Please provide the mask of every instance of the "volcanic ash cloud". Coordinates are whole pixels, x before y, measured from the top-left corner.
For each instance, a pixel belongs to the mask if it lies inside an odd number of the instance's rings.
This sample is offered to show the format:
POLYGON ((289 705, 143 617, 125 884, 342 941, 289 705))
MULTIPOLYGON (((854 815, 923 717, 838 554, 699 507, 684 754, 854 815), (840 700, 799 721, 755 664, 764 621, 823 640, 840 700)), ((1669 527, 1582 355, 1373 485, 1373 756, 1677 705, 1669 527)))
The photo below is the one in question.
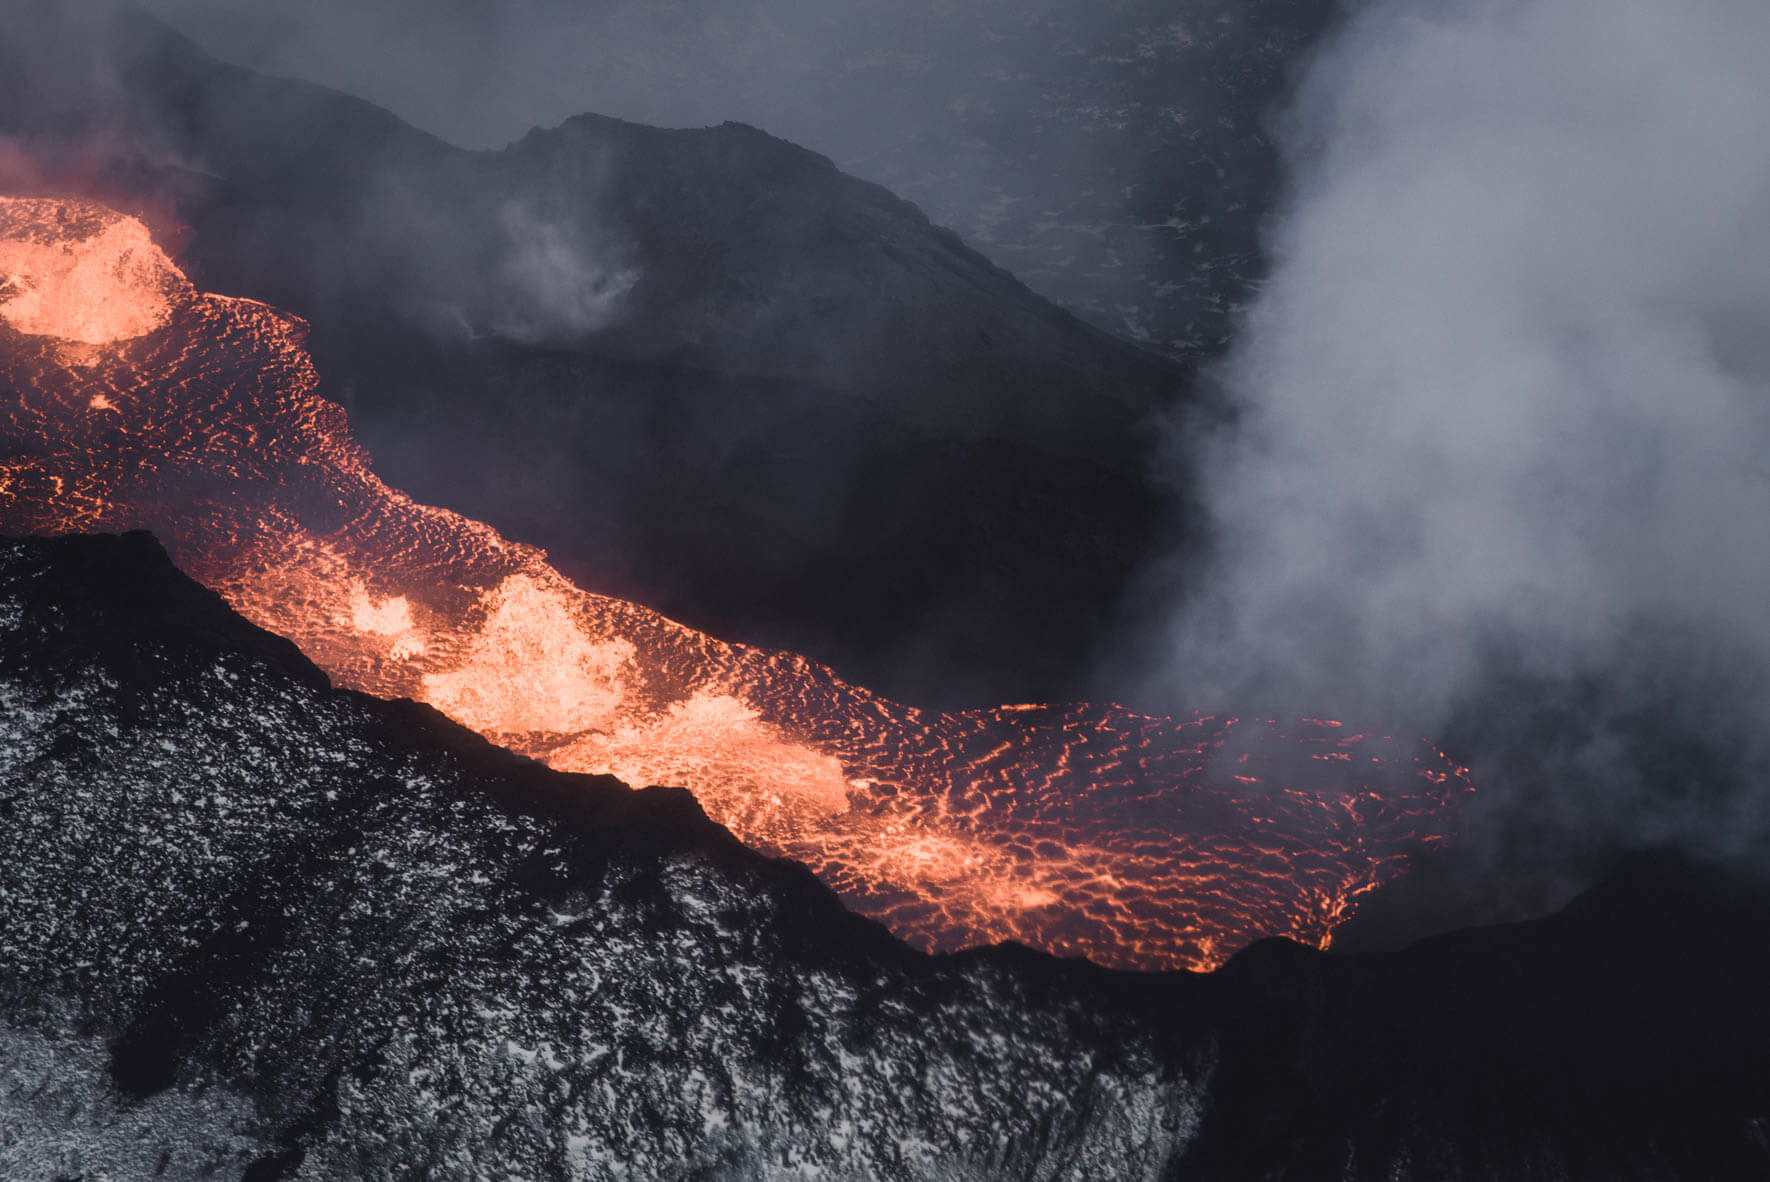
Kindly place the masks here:
POLYGON ((1643 628, 1693 629, 1761 662, 1770 621, 1770 217, 1770 7, 1748 0, 1579 0, 1551 5, 1465 0, 1437 5, 1379 3, 1364 10, 1313 60, 1283 125, 1294 192, 1270 240, 1276 269, 1220 376, 1241 413, 1236 425, 1184 459, 1203 464, 1222 544, 1214 577, 1174 623, 1175 674, 1189 694, 1270 701, 1285 697, 1432 726, 1446 717, 1497 643, 1544 676, 1602 667, 1643 628))

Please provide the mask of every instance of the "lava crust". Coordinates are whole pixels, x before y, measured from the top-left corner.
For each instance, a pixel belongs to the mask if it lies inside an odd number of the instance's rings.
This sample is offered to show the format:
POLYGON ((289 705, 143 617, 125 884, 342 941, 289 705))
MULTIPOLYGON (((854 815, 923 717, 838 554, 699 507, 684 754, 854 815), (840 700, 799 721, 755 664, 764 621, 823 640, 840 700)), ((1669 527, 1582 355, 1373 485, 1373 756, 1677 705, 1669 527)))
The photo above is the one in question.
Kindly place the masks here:
POLYGON ((0 423, 0 530, 36 534, 147 529, 164 539, 177 563, 258 624, 290 639, 344 686, 428 702, 490 738, 560 769, 689 788, 711 817, 757 849, 803 861, 850 905, 923 949, 942 950, 1009 940, 1122 968, 1210 968, 1252 940, 1277 934, 1323 948, 1360 894, 1401 873, 1408 851, 1448 835, 1467 773, 1433 748, 1318 719, 1147 717, 1113 705, 1008 706, 946 714, 884 701, 802 656, 719 642, 635 604, 582 591, 549 566, 543 553, 451 512, 418 504, 376 479, 340 408, 320 397, 301 321, 258 302, 197 293, 130 219, 85 202, 0 199, 0 243, 20 294, 0 307, 0 368, 8 395, 0 423), (111 335, 94 342, 93 306, 111 335))

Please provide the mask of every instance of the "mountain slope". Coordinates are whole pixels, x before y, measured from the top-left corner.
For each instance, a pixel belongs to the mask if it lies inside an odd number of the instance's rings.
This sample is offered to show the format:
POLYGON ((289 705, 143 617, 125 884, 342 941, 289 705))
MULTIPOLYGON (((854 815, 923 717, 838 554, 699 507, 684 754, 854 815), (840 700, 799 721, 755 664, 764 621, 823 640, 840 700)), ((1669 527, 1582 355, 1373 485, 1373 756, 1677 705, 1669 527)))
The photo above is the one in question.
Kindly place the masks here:
POLYGON ((1152 543, 1188 528, 1177 501, 1145 484, 1149 414, 1184 394, 1188 373, 1059 311, 885 190, 841 174, 826 159, 738 124, 675 133, 586 116, 495 153, 455 150, 355 98, 226 66, 129 7, 9 0, 0 57, 0 129, 17 137, 37 174, 10 187, 84 192, 147 215, 183 241, 183 263, 202 287, 266 300, 310 320, 315 353, 389 480, 544 547, 599 588, 757 643, 793 646, 923 702, 1073 695, 1090 651, 1152 543))
POLYGON ((740 119, 827 154, 846 171, 890 186, 1054 301, 1111 330, 1195 357, 1221 348, 1233 313, 1264 269, 1257 234, 1278 198, 1278 165, 1265 120, 1286 89, 1286 76, 1343 7, 1329 0, 1124 0, 1106 5, 1075 0, 848 0, 815 6, 800 0, 730 0, 717 6, 606 0, 591 11, 565 0, 533 0, 516 20, 496 0, 456 0, 416 37, 410 33, 397 0, 261 0, 247 8, 227 0, 147 0, 147 5, 224 57, 269 72, 311 78, 372 99, 460 142, 493 147, 587 109, 670 127, 740 119))
POLYGON ((288 645, 234 618, 216 597, 181 576, 146 535, 0 543, 0 946, 0 1166, 19 1179, 90 1174, 274 1178, 863 1176, 880 1178, 1757 1179, 1770 1163, 1770 1035, 1758 1000, 1770 986, 1770 897, 1763 888, 1685 864, 1644 861, 1551 919, 1453 934, 1392 954, 1337 958, 1276 941, 1255 946, 1211 976, 1117 974, 1007 948, 946 957, 921 957, 841 908, 803 870, 748 854, 682 794, 553 773, 488 746, 424 708, 334 691, 288 645))
MULTIPOLYGON (((218 1155, 237 1177, 251 1138, 259 1177, 704 1176, 721 1171, 799 1177, 821 1166, 876 1177, 1155 1177, 1192 1120, 1199 1072, 1097 987, 1124 991, 1098 970, 1042 964, 1029 974, 1000 959, 929 962, 846 912, 802 870, 749 855, 675 789, 633 793, 611 780, 559 775, 491 748, 422 708, 334 692, 285 645, 246 625, 174 570, 145 534, 122 538, 7 544, 0 556, 0 595, 7 618, 0 681, 8 706, 4 750, 4 997, 11 1027, 52 1046, 106 1039, 112 1096, 190 1104, 219 1085, 226 1135, 187 1152, 218 1155)), ((107 1166, 61 1138, 61 1162, 15 1161, 45 1171, 93 1172, 107 1166)))

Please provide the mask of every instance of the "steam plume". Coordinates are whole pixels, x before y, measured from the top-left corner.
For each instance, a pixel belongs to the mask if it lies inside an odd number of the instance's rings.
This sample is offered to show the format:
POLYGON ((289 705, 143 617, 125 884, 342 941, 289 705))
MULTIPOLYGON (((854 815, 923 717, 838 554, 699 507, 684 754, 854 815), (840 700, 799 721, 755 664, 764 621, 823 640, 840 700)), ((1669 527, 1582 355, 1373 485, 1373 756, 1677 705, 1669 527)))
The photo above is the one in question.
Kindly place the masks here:
POLYGON ((1505 735, 1514 748, 1469 752, 1496 778, 1518 780, 1521 737, 1530 732, 1538 774, 1561 784, 1537 810, 1615 839, 1731 841, 1764 820, 1743 783, 1761 769, 1761 677, 1770 643, 1770 75, 1770 9, 1755 0, 1460 0, 1380 3, 1362 9, 1315 56, 1281 125, 1291 182, 1290 203, 1269 234, 1275 269, 1219 376, 1238 412, 1234 425, 1176 460, 1202 463, 1219 539, 1216 567, 1172 623, 1167 691, 1191 697, 1343 710, 1419 727, 1505 735), (1654 765, 1637 741, 1644 727, 1711 752, 1725 746, 1727 797, 1663 783, 1666 768, 1713 767, 1690 754, 1654 765))

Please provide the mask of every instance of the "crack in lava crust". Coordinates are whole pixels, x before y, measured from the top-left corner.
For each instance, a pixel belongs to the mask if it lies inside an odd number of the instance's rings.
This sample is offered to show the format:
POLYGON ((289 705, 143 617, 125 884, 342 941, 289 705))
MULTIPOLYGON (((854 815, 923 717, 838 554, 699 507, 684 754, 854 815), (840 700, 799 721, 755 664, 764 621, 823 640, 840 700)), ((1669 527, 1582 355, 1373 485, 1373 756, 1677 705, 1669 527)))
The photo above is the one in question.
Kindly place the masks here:
POLYGON ((301 321, 262 304, 195 292, 134 221, 89 203, 0 199, 0 292, 31 293, 28 303, 0 304, 0 372, 6 377, 0 528, 15 534, 152 529, 182 566, 259 625, 289 637, 339 682, 373 694, 423 699, 494 740, 566 770, 609 772, 630 783, 687 786, 711 816, 756 848, 803 861, 850 904, 922 949, 943 950, 1009 939, 1123 968, 1211 968, 1252 939, 1279 934, 1324 947, 1359 895, 1401 872, 1409 848, 1448 836, 1468 774, 1428 745, 1361 733, 1326 719, 1151 718, 1113 705, 1010 706, 957 713, 932 713, 886 701, 800 656, 720 642, 634 604, 581 591, 547 565, 544 555, 450 511, 420 505, 376 479, 340 408, 320 398, 301 321))

